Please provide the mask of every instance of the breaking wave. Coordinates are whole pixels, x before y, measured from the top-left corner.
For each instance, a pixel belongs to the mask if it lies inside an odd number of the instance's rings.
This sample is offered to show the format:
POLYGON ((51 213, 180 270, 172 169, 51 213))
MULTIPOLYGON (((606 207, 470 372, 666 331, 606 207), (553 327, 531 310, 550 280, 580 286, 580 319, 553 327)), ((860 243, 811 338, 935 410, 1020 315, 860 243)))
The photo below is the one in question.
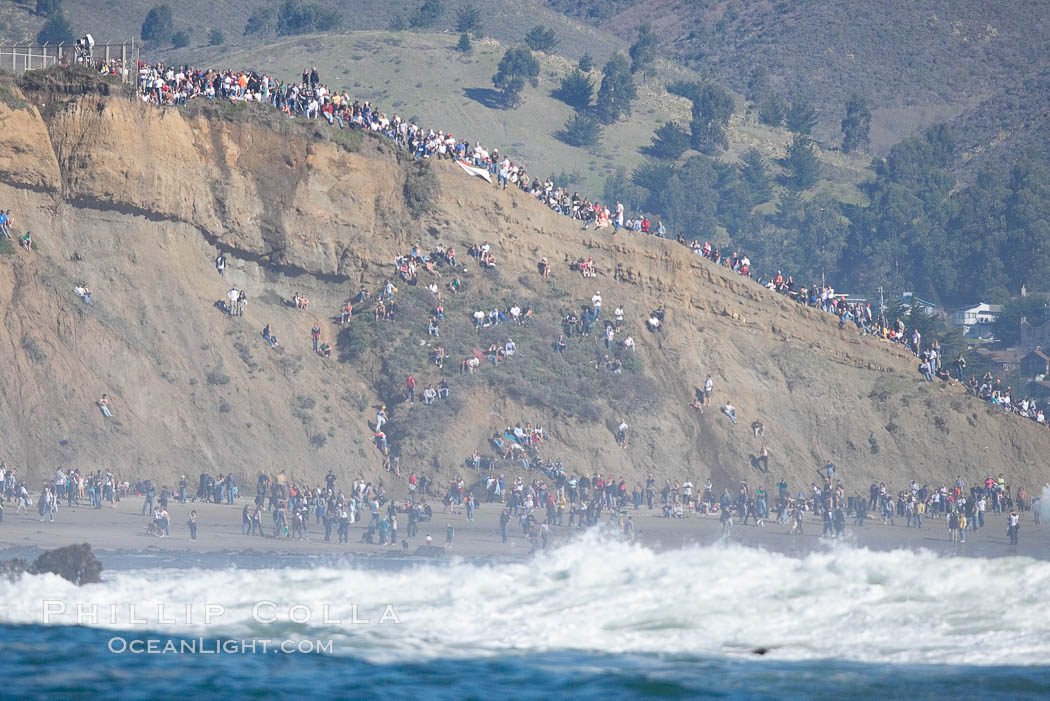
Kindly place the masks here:
POLYGON ((77 587, 51 574, 0 583, 0 623, 67 625, 79 623, 97 628, 161 632, 173 636, 334 639, 334 653, 380 664, 439 659, 462 659, 569 651, 611 654, 653 653, 715 658, 768 650, 767 659, 795 660, 832 659, 871 663, 978 665, 1040 665, 1050 658, 1050 563, 1019 557, 989 559, 942 557, 920 551, 877 552, 840 546, 799 558, 738 546, 691 547, 661 552, 589 535, 531 561, 485 564, 454 562, 395 569, 354 566, 257 570, 147 569, 107 573, 102 584, 77 587))

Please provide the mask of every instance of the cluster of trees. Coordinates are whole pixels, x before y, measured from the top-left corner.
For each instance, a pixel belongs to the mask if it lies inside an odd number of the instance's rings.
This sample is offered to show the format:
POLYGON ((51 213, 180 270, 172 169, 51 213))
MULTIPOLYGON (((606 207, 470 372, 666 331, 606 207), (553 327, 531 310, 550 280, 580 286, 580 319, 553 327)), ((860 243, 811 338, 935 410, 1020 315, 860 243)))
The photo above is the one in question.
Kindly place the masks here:
POLYGON ((75 34, 71 25, 64 13, 62 7, 62 0, 36 0, 35 7, 35 13, 40 16, 45 17, 46 21, 36 36, 37 44, 67 44, 75 41, 75 34))
POLYGON ((572 107, 574 111, 562 130, 556 133, 557 137, 569 145, 593 147, 600 143, 602 125, 608 125, 631 113, 631 105, 637 94, 637 88, 634 82, 634 74, 650 75, 657 52, 658 40, 647 22, 639 30, 637 39, 630 47, 627 55, 618 52, 612 56, 602 69, 601 80, 595 97, 595 79, 591 77, 594 59, 588 54, 581 56, 575 69, 564 78, 552 95, 572 107))
POLYGON ((662 218, 676 234, 737 246, 748 252, 766 275, 778 267, 804 285, 829 279, 839 288, 876 296, 880 286, 890 295, 910 289, 917 296, 949 307, 980 300, 1003 303, 1026 287, 1031 292, 1050 291, 1050 172, 1043 162, 1022 158, 1011 164, 989 164, 972 184, 961 186, 951 172, 959 157, 950 130, 942 124, 901 142, 885 158, 873 161, 874 177, 862 186, 868 205, 842 203, 826 193, 806 198, 799 192, 815 179, 811 141, 797 133, 781 163, 785 170, 779 197, 775 197, 773 173, 760 154, 752 149, 738 164, 727 164, 701 153, 677 162, 688 144, 686 131, 674 123, 661 126, 653 146, 669 158, 649 160, 629 175, 621 170, 606 182, 605 199, 627 202, 630 209, 662 218))
POLYGON ((472 38, 480 38, 483 34, 483 26, 479 10, 473 6, 464 6, 459 9, 456 18, 456 30, 460 32, 460 38, 457 46, 458 50, 465 54, 471 53, 473 49, 472 42, 472 38))
POLYGON ((275 33, 283 36, 328 31, 336 28, 342 23, 342 17, 336 12, 326 9, 316 2, 305 2, 301 0, 286 0, 279 7, 276 13, 269 7, 259 7, 253 11, 246 22, 243 32, 245 36, 275 33))
MULTIPOLYGON (((803 98, 797 98, 788 106, 773 89, 768 71, 760 65, 750 75, 747 86, 746 97, 753 106, 761 123, 774 127, 785 126, 794 134, 809 137, 817 123, 817 114, 812 105, 803 98)), ((842 151, 847 153, 868 147, 872 114, 869 102, 859 94, 853 93, 845 103, 845 115, 840 124, 843 136, 842 151)))

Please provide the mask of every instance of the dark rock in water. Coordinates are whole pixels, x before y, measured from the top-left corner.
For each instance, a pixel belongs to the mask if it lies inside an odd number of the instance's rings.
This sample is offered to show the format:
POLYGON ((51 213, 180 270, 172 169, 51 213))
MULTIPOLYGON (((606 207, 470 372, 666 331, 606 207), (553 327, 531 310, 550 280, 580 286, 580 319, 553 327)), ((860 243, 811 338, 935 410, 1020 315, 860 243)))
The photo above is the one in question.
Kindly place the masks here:
POLYGON ((31 565, 21 558, 0 562, 0 577, 12 580, 17 578, 24 573, 35 574, 51 573, 56 574, 77 585, 99 583, 102 565, 92 552, 90 545, 85 543, 63 547, 42 553, 31 565))
POLYGON ((414 553, 417 556, 433 558, 442 558, 446 556, 446 551, 443 547, 422 545, 417 547, 414 553))

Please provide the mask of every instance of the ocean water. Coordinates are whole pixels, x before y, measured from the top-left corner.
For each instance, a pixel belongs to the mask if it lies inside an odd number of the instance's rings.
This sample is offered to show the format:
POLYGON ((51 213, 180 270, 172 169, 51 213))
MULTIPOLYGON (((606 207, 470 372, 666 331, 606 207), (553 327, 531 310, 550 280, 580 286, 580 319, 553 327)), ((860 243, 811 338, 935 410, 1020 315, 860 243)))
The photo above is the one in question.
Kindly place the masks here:
POLYGON ((583 698, 777 698, 868 699, 890 694, 918 698, 1050 698, 1050 563, 1027 558, 947 558, 914 551, 875 552, 840 546, 799 558, 737 546, 694 547, 658 552, 590 535, 530 561, 387 566, 304 564, 277 569, 150 567, 105 572, 103 584, 77 587, 51 575, 0 583, 0 667, 9 684, 0 684, 0 697, 37 698, 165 698, 195 694, 195 698, 284 697, 295 692, 354 698, 544 698, 567 693, 583 698))

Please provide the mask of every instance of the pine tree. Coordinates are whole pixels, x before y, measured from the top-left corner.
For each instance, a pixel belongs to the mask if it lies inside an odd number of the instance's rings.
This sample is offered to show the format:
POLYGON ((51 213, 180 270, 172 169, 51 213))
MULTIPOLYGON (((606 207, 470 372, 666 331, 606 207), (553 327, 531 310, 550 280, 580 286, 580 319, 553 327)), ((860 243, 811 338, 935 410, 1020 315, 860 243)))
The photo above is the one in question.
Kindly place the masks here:
POLYGON ((483 29, 480 13, 476 7, 470 6, 464 6, 459 9, 456 16, 456 30, 462 33, 467 33, 476 37, 481 37, 483 29))
POLYGON ((668 121, 656 130, 651 144, 646 151, 654 157, 666 160, 677 160, 690 146, 690 135, 675 122, 668 121))
POLYGON ((657 55, 657 50, 659 42, 649 22, 645 22, 638 30, 638 37, 636 41, 629 49, 629 55, 631 59, 631 73, 648 73, 657 55))
POLYGON ((795 134, 805 136, 811 135, 813 127, 815 126, 817 121, 815 111, 809 103, 802 100, 796 100, 786 114, 785 119, 785 123, 789 130, 795 134))
POLYGON ((584 73, 576 69, 563 79, 558 90, 554 91, 554 96, 577 110, 587 109, 590 105, 594 89, 594 82, 584 73))
POLYGON ((860 148, 866 148, 869 143, 869 137, 872 115, 867 101, 861 96, 854 94, 848 100, 846 106, 846 113, 841 125, 843 136, 842 148, 843 152, 848 153, 860 148))
POLYGON ((424 0, 422 5, 409 19, 409 26, 419 29, 432 27, 441 17, 444 13, 444 7, 441 0, 424 0))
POLYGON ((598 145, 601 134, 601 126, 597 119, 589 114, 576 112, 567 122, 562 130, 555 135, 563 142, 576 147, 586 147, 598 145))
POLYGON ((820 165, 814 152, 811 140, 803 135, 796 134, 787 149, 787 155, 783 162, 789 173, 788 184, 794 190, 804 190, 814 185, 818 181, 820 173, 820 165))
POLYGON ((460 36, 456 49, 465 54, 470 54, 472 51, 472 45, 470 33, 465 30, 460 36))
POLYGON ((159 44, 167 44, 170 40, 174 31, 171 7, 166 4, 161 4, 150 9, 141 27, 141 40, 157 42, 159 44))
POLYGON ((540 69, 539 63, 527 47, 522 46, 508 49, 498 65, 498 71, 492 78, 494 86, 502 92, 505 107, 515 107, 520 101, 520 93, 527 83, 537 86, 540 69))
POLYGON ((59 9, 49 16, 47 20, 38 33, 36 38, 37 44, 55 44, 70 43, 75 40, 71 24, 65 16, 61 9, 59 9))
POLYGON ((782 125, 784 120, 785 112, 783 104, 778 96, 771 94, 760 103, 758 116, 761 123, 769 126, 778 127, 782 125))
POLYGON ((630 70, 628 59, 621 53, 617 53, 608 61, 603 70, 603 79, 598 93, 596 109, 599 120, 606 125, 614 122, 622 115, 629 115, 631 110, 631 101, 636 97, 636 90, 630 70))
POLYGON ((693 103, 691 128, 693 147, 703 153, 714 154, 726 148, 728 143, 725 133, 725 128, 733 112, 734 102, 732 95, 722 86, 712 83, 705 83, 700 89, 697 99, 693 103))
POLYGON ((525 42, 528 47, 534 51, 540 51, 550 53, 556 46, 558 42, 554 30, 538 25, 530 30, 525 36, 525 42))
POLYGON ((741 179, 747 187, 751 196, 751 205, 753 206, 767 202, 772 198, 772 185, 770 176, 761 153, 753 148, 744 154, 738 167, 741 179))
POLYGON ((593 68, 593 57, 589 53, 585 53, 577 60, 577 66, 579 70, 585 73, 589 73, 593 68))

